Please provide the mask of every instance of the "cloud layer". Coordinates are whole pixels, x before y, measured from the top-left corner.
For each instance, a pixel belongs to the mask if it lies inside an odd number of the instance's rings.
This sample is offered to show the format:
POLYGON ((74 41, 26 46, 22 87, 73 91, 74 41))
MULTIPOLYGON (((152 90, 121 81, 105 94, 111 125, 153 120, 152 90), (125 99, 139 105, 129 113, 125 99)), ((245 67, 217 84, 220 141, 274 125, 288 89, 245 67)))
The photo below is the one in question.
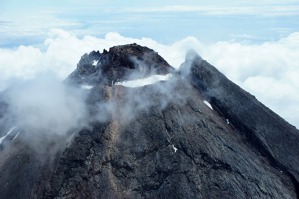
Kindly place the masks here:
POLYGON ((254 95, 267 106, 279 114, 288 121, 299 128, 299 116, 296 114, 299 110, 299 33, 296 32, 289 35, 276 41, 266 42, 259 44, 246 44, 234 42, 219 42, 211 44, 205 44, 194 37, 187 37, 171 44, 162 44, 148 38, 133 38, 125 37, 113 32, 107 34, 102 38, 98 38, 88 35, 81 38, 59 29, 50 30, 48 37, 41 46, 21 46, 15 49, 5 48, 0 49, 0 90, 2 90, 17 79, 31 79, 41 74, 50 72, 55 74, 62 79, 66 78, 75 68, 81 56, 85 53, 94 50, 101 50, 117 45, 125 44, 134 42, 146 46, 155 50, 173 66, 178 68, 184 60, 186 51, 191 48, 198 52, 202 57, 215 66, 229 78, 242 87, 254 95))
POLYGON ((85 1, 78 0, 74 1, 44 1, 28 0, 26 5, 17 3, 14 1, 0 1, 0 46, 11 47, 15 47, 21 44, 41 43, 49 30, 53 28, 57 28, 67 30, 81 36, 88 34, 94 35, 98 37, 102 37, 108 32, 115 31, 125 35, 136 37, 146 36, 162 42, 173 42, 179 39, 192 35, 210 42, 233 39, 240 39, 240 36, 259 42, 278 38, 299 30, 298 22, 299 8, 298 0, 291 0, 283 1, 273 0, 251 1, 247 0, 223 1, 218 0, 214 1, 199 1, 191 0, 185 1, 181 0, 147 1, 140 1, 134 0, 125 2, 120 0, 110 1, 97 1, 93 0, 85 1))
POLYGON ((299 6, 295 5, 284 5, 286 6, 278 5, 280 6, 274 5, 270 5, 269 4, 262 6, 233 6, 213 6, 209 5, 201 6, 189 5, 191 6, 180 5, 159 7, 133 8, 129 8, 124 11, 131 12, 138 12, 142 13, 147 12, 198 12, 204 15, 223 15, 221 16, 230 15, 245 15, 269 17, 270 16, 293 16, 299 14, 299 6))

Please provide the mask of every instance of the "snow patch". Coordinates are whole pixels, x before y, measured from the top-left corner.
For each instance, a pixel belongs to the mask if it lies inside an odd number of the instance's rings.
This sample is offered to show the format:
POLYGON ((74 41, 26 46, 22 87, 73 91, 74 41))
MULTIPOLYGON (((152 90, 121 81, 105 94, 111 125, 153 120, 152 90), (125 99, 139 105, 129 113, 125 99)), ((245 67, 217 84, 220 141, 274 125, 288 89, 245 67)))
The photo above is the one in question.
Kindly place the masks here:
POLYGON ((213 109, 213 108, 209 102, 205 100, 203 101, 212 111, 213 109))
POLYGON ((229 119, 226 119, 226 123, 229 124, 230 124, 229 119))
POLYGON ((172 147, 175 153, 176 153, 177 149, 178 150, 173 144, 172 147))
POLYGON ((19 131, 14 137, 12 140, 13 141, 17 138, 20 133, 19 131))
POLYGON ((115 85, 121 85, 127 87, 141 87, 146 85, 150 85, 155 83, 159 81, 164 81, 168 80, 168 79, 173 76, 170 74, 166 74, 168 75, 155 75, 145 78, 141 79, 133 80, 122 82, 115 82, 115 85))
POLYGON ((100 61, 96 60, 93 60, 92 66, 97 66, 98 62, 100 61))
POLYGON ((89 90, 93 88, 93 86, 91 85, 82 85, 81 88, 84 89, 89 90))
POLYGON ((13 132, 13 130, 17 127, 14 127, 10 129, 6 134, 6 135, 0 138, 0 145, 4 139, 11 133, 13 132))

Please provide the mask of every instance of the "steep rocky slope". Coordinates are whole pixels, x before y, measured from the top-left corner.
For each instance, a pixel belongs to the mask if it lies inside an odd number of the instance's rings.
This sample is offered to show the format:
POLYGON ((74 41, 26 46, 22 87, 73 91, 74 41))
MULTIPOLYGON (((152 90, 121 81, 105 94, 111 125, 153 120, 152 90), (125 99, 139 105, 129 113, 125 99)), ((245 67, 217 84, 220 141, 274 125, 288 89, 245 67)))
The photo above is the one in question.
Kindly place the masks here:
MULTIPOLYGON (((189 52, 179 71, 175 71, 166 61, 153 51, 147 48, 133 44, 114 47, 102 53, 94 52, 83 56, 76 69, 67 80, 67 84, 73 84, 80 88, 83 85, 90 85, 86 102, 91 120, 88 127, 81 129, 73 129, 66 135, 49 140, 37 138, 47 150, 38 151, 22 138, 26 133, 20 135, 14 140, 6 138, 0 153, 0 198, 128 198, 280 198, 298 198, 299 150, 296 146, 299 141, 299 131, 259 102, 251 95, 233 83, 213 67, 193 52, 189 52), (142 78, 155 74, 168 74, 173 74, 170 79, 141 87, 131 88, 113 84, 113 82, 142 78)), ((5 117, 5 108, 1 113, 4 119, 0 120, 0 126, 3 132, 10 130, 5 117)), ((6 133, 1 132, 0 138, 6 133)))

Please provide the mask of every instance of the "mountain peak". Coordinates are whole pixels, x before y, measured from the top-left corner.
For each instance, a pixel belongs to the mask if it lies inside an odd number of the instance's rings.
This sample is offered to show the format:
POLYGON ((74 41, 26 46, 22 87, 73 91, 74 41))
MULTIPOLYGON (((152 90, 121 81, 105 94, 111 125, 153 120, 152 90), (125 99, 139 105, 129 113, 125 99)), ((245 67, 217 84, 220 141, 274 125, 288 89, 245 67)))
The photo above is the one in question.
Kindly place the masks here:
MULTIPOLYGON (((67 79, 74 83, 91 85, 89 90, 81 86, 64 88, 84 93, 84 111, 77 111, 74 103, 62 103, 60 107, 76 110, 70 114, 64 114, 56 105, 37 113, 37 117, 48 114, 53 108, 55 119, 44 128, 37 128, 34 135, 28 126, 17 125, 19 120, 36 113, 34 104, 29 103, 28 113, 16 118, 14 114, 7 114, 15 104, 2 103, 0 94, 0 178, 0 197, 5 198, 80 198, 130 199, 139 198, 184 198, 191 199, 212 198, 299 198, 299 131, 262 104, 253 96, 232 82, 228 78, 193 51, 189 51, 180 71, 167 80, 133 88, 123 85, 115 84, 111 81, 128 80, 158 74, 170 73, 173 69, 164 59, 151 49, 134 44, 113 47, 100 53, 96 51, 83 55, 76 69, 67 79), (61 120, 68 115, 73 122, 73 116, 81 115, 79 122, 84 119, 83 125, 71 125, 63 136, 45 136, 57 123, 56 117, 61 120), (36 147, 32 147, 32 139, 38 141, 36 147), (37 135, 48 139, 38 139, 37 135)), ((33 122, 37 127, 44 127, 42 122, 29 121, 30 126, 33 122)), ((17 102, 23 101, 21 97, 16 97, 17 102)), ((69 121, 63 120, 64 125, 69 121)), ((68 92, 66 98, 70 97, 68 92)))
POLYGON ((83 55, 77 66, 77 69, 69 76, 68 80, 75 83, 77 83, 111 85, 113 83, 111 82, 130 80, 147 77, 151 75, 157 74, 164 75, 169 73, 174 70, 159 54, 151 49, 139 45, 135 43, 132 44, 122 45, 111 47, 108 51, 104 49, 102 54, 98 51, 92 51, 91 53, 83 55))

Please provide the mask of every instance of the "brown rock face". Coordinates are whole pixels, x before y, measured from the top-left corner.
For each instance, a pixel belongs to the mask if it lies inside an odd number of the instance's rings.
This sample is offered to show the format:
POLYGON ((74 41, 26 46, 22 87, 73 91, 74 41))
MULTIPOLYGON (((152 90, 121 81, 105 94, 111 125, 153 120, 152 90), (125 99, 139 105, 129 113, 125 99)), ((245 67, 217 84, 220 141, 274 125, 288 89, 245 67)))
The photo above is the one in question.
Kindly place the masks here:
MULTIPOLYGON (((186 61, 178 72, 174 72, 165 60, 148 48, 133 44, 114 47, 102 53, 93 52, 83 56, 76 70, 68 79, 68 83, 73 83, 79 87, 83 84, 92 84, 93 88, 87 91, 88 96, 86 102, 91 120, 88 127, 81 129, 71 129, 67 135, 50 140, 43 140, 43 145, 47 150, 41 154, 21 138, 26 134, 20 134, 16 140, 6 139, 5 145, 0 152, 0 198, 95 198, 111 199, 134 198, 167 198, 171 199, 180 198, 278 198, 298 198, 299 194, 298 189, 299 153, 297 145, 299 141, 299 131, 259 102, 251 95, 233 83, 213 67, 194 53, 188 54, 186 61), (112 81, 129 79, 148 76, 152 74, 164 74, 172 72, 172 77, 168 80, 142 87, 130 88, 112 84, 112 81), (144 69, 140 69, 141 65, 135 63, 142 59, 144 69), (92 65, 94 58, 98 60, 96 68, 92 65), (96 74, 101 74, 105 80, 98 79, 96 74), (208 101, 213 109, 209 108, 204 101, 208 101)), ((0 120, 0 125, 4 126, 5 120, 0 120)))

